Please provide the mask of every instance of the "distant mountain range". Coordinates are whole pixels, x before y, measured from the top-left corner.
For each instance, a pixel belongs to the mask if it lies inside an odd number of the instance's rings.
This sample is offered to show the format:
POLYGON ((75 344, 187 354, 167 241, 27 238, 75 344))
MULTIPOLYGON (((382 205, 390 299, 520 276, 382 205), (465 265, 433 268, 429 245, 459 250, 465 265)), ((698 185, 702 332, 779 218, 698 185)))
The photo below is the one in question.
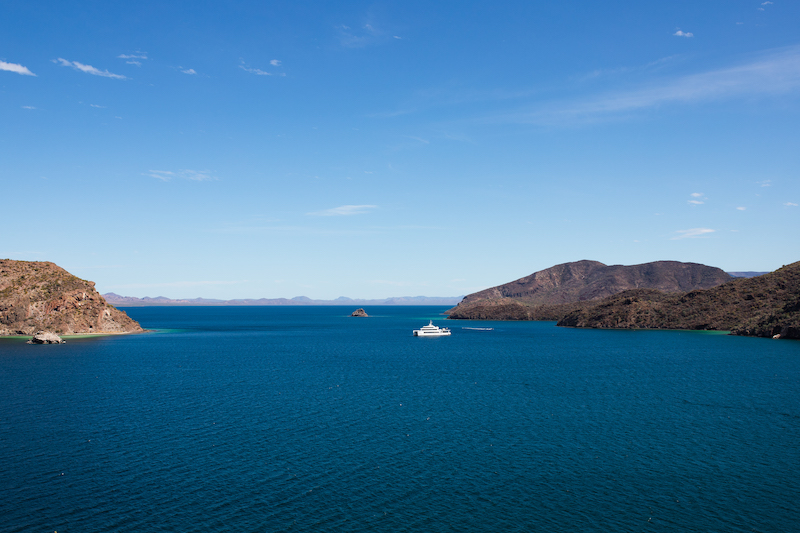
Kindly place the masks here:
POLYGON ((740 272, 726 272, 730 275, 737 278, 750 278, 760 276, 770 272, 741 271, 740 272))
POLYGON ((106 301, 116 306, 128 307, 141 306, 297 306, 320 305, 362 306, 369 305, 428 305, 449 306, 456 305, 463 297, 428 297, 424 296, 404 297, 395 297, 383 299, 353 299, 346 297, 340 297, 334 300, 317 300, 302 296, 289 299, 283 298, 267 299, 269 298, 224 300, 200 298, 188 299, 172 299, 161 296, 140 298, 120 295, 111 292, 103 295, 106 301))

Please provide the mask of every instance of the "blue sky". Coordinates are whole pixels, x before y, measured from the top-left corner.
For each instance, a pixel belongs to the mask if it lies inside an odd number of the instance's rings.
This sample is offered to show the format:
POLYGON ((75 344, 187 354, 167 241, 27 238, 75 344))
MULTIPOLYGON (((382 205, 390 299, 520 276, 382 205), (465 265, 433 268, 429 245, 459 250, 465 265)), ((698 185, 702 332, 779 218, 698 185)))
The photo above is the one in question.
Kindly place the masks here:
POLYGON ((250 297, 375 298, 403 295, 456 296, 503 283, 562 262, 589 259, 620 265, 665 260, 700 262, 729 270, 771 270, 800 259, 800 3, 787 1, 551 2, 203 2, 50 2, 0 1, 0 190, 3 198, 0 258, 53 261, 105 291, 136 296, 233 298, 250 297))

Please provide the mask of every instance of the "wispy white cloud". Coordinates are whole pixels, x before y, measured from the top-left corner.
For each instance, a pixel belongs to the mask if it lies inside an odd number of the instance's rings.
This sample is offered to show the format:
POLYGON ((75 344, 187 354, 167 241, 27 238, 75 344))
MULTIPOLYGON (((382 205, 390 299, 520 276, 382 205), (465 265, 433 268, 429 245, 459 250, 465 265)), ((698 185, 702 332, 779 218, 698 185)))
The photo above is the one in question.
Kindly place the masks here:
POLYGON ((32 106, 22 106, 23 109, 33 110, 37 109, 36 107, 32 106))
POLYGON ((240 64, 240 68, 248 72, 253 74, 265 76, 269 76, 273 75, 273 73, 261 70, 262 69, 254 68, 250 68, 240 64))
POLYGON ((133 54, 122 54, 116 57, 123 59, 148 59, 146 53, 141 52, 137 52, 133 54))
POLYGON ((773 2, 768 0, 763 2, 762 1, 761 5, 768 5, 773 4, 773 2))
POLYGON ((132 54, 122 54, 116 57, 123 59, 126 59, 126 64, 131 64, 141 68, 142 62, 139 60, 147 60, 148 58, 146 54, 138 51, 132 54))
POLYGON ((99 108, 103 109, 103 108, 107 107, 105 106, 94 104, 90 104, 90 107, 99 108))
POLYGON ((797 203, 791 202, 787 202, 783 204, 786 206, 793 207, 797 207, 798 205, 797 203))
POLYGON ((198 73, 193 69, 191 68, 187 69, 183 69, 179 67, 182 73, 190 75, 195 75, 198 73))
POLYGON ((689 32, 684 32, 679 29, 672 35, 676 36, 690 38, 694 36, 693 33, 689 32))
POLYGON ((762 187, 770 187, 771 185, 771 180, 767 179, 769 180, 765 180, 757 182, 756 183, 762 187))
POLYGON ((377 205, 344 205, 341 206, 321 211, 307 213, 307 215, 316 216, 347 216, 367 213, 377 208, 377 205))
POLYGON ((797 91, 800 86, 800 45, 765 52, 759 58, 737 66, 669 79, 664 79, 638 89, 606 93, 592 98, 577 100, 546 103, 531 109, 495 116, 491 121, 550 124, 565 124, 597 120, 617 115, 639 111, 667 104, 690 104, 707 101, 757 95, 776 95, 797 91))
POLYGON ((693 199, 688 200, 688 203, 692 205, 702 205, 707 198, 704 197, 704 193, 700 193, 694 192, 696 193, 691 193, 690 195, 693 199))
POLYGON ((213 181, 218 179, 209 171, 198 171, 185 169, 181 169, 176 172, 159 170, 150 170, 143 174, 164 181, 169 181, 173 179, 182 179, 192 181, 213 181))
POLYGON ((107 70, 102 71, 90 65, 83 64, 76 61, 69 61, 62 58, 58 58, 52 62, 62 65, 60 66, 70 67, 76 70, 94 75, 116 79, 127 79, 126 76, 112 73, 107 70))
POLYGON ((679 55, 669 55, 639 66, 626 66, 603 69, 596 69, 586 74, 576 77, 580 81, 585 81, 611 75, 627 74, 645 71, 652 71, 660 69, 682 57, 679 55))
POLYGON ((336 29, 339 33, 339 40, 341 45, 347 48, 360 48, 374 44, 385 43, 392 39, 401 39, 401 37, 393 35, 387 35, 387 33, 380 29, 373 23, 368 22, 355 29, 343 24, 336 27, 336 29))
MULTIPOLYGON (((286 76, 286 74, 282 72, 272 72, 263 70, 258 68, 254 68, 247 65, 244 60, 240 60, 239 68, 249 73, 261 76, 286 76)), ((281 62, 277 60, 273 60, 269 63, 274 66, 280 66, 278 65, 274 65, 273 61, 278 61, 279 64, 281 62)))
POLYGON ((683 230, 679 230, 675 232, 679 235, 671 238, 671 240, 678 240, 688 238, 695 238, 702 237, 711 233, 715 232, 715 230, 706 228, 692 228, 694 229, 683 230))
POLYGON ((738 210, 743 211, 747 210, 746 209, 746 207, 740 206, 735 208, 738 210))
POLYGON ((276 59, 272 59, 271 61, 270 59, 270 65, 278 67, 282 65, 282 64, 281 60, 276 59))
POLYGON ((37 76, 33 73, 26 67, 20 64, 9 63, 4 61, 0 61, 0 71, 7 71, 17 73, 23 75, 33 76, 37 76))

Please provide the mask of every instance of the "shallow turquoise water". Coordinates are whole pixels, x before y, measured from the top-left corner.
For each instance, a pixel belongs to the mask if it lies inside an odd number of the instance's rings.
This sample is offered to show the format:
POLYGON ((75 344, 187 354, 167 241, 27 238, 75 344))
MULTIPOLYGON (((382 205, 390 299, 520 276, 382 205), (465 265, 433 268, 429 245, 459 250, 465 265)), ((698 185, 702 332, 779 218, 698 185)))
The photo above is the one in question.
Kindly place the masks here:
POLYGON ((60 346, 31 346, 12 339, 0 340, 0 530, 5 531, 409 531, 796 531, 800 522, 800 343, 687 332, 577 330, 557 328, 551 323, 444 322, 437 307, 373 307, 367 320, 347 317, 352 309, 341 307, 153 308, 127 308, 132 317, 158 332, 133 336, 77 339, 60 346), (431 320, 454 329, 451 338, 414 338, 410 332, 431 320), (466 330, 461 327, 495 327, 493 331, 466 330))

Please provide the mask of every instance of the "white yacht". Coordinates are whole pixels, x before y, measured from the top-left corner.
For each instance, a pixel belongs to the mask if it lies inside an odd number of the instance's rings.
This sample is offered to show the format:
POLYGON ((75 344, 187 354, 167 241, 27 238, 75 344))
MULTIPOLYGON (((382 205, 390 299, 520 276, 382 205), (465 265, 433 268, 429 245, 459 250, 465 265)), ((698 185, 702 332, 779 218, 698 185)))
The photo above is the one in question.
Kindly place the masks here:
POLYGON ((430 324, 423 327, 417 330, 413 330, 413 336, 448 336, 452 334, 449 328, 440 328, 433 325, 432 321, 430 321, 430 324))

